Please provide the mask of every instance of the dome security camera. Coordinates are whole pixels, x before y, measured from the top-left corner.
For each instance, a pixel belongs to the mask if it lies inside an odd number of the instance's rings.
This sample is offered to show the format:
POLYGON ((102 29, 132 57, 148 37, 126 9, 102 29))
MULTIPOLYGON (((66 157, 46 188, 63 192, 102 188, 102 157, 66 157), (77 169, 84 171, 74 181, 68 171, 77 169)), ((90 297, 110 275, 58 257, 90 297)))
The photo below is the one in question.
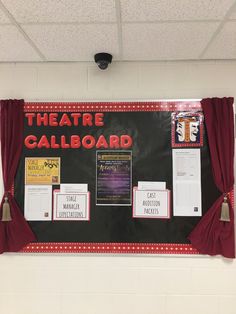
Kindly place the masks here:
POLYGON ((100 69, 103 70, 107 69, 108 65, 112 62, 112 55, 108 53, 98 53, 94 55, 94 59, 100 69))

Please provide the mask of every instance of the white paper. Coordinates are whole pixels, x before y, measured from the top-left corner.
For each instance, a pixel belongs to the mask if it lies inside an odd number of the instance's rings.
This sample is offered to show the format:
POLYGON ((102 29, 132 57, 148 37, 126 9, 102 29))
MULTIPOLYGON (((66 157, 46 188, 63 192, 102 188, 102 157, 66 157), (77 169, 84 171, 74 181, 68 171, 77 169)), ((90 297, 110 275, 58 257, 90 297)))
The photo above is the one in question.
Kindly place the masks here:
POLYGON ((202 216, 201 183, 201 168, 200 149, 174 149, 173 152, 173 216, 202 216))
POLYGON ((73 193, 71 194, 75 193, 88 192, 88 184, 61 184, 60 187, 60 192, 63 193, 73 193))
POLYGON ((133 217, 136 218, 170 218, 170 201, 169 192, 168 190, 162 191, 158 190, 146 191, 134 189, 134 196, 133 213, 133 217))
POLYGON ((53 220, 64 220, 88 221, 90 218, 89 192, 81 193, 68 193, 54 192, 54 201, 53 216, 53 220))
POLYGON ((166 190, 166 182, 162 182, 146 181, 138 181, 138 190, 166 190))
POLYGON ((26 220, 33 221, 50 221, 52 218, 52 185, 25 185, 25 192, 24 211, 24 215, 26 220))

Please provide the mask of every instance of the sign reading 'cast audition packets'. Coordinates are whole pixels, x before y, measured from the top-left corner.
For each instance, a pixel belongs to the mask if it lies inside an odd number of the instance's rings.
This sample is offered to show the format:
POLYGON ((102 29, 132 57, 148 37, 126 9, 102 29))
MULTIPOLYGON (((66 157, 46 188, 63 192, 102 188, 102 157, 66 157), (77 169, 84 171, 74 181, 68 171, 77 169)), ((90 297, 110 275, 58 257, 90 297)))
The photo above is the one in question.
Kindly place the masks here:
POLYGON ((133 217, 136 218, 153 218, 166 219, 170 218, 170 191, 168 190, 148 190, 150 191, 142 190, 138 190, 136 186, 133 190, 133 217))

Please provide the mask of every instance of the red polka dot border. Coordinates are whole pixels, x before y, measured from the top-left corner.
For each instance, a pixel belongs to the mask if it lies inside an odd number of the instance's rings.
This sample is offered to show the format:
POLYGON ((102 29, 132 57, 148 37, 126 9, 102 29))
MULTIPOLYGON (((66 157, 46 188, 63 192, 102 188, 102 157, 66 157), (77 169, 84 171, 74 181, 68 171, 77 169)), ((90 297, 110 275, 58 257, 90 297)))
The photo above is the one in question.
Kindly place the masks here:
POLYGON ((200 254, 191 245, 187 244, 169 244, 165 243, 161 244, 157 244, 149 243, 151 244, 143 243, 32 243, 23 248, 21 252, 32 253, 105 253, 120 254, 124 253, 143 254, 200 254))
POLYGON ((162 101, 158 102, 77 102, 71 103, 49 102, 26 102, 24 108, 24 112, 62 112, 66 111, 73 112, 111 112, 128 112, 139 111, 143 112, 147 111, 182 111, 197 110, 201 109, 201 105, 199 101, 162 101))

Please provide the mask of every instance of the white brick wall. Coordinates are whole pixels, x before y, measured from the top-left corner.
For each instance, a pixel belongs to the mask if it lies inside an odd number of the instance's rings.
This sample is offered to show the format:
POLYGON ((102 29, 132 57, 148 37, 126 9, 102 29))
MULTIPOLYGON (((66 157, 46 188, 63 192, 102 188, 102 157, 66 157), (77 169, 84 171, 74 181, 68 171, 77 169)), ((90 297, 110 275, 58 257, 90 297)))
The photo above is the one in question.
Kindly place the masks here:
MULTIPOLYGON (((220 258, 198 257, 111 256, 61 255, 5 254, 0 257, 0 314, 130 314, 236 314, 236 262, 220 258)), ((23 98, 27 101, 71 101, 94 100, 114 100, 194 98, 232 96, 236 97, 236 62, 208 62, 128 63, 113 63, 107 71, 102 72, 94 65, 90 63, 64 64, 0 64, 0 98, 23 98)))

